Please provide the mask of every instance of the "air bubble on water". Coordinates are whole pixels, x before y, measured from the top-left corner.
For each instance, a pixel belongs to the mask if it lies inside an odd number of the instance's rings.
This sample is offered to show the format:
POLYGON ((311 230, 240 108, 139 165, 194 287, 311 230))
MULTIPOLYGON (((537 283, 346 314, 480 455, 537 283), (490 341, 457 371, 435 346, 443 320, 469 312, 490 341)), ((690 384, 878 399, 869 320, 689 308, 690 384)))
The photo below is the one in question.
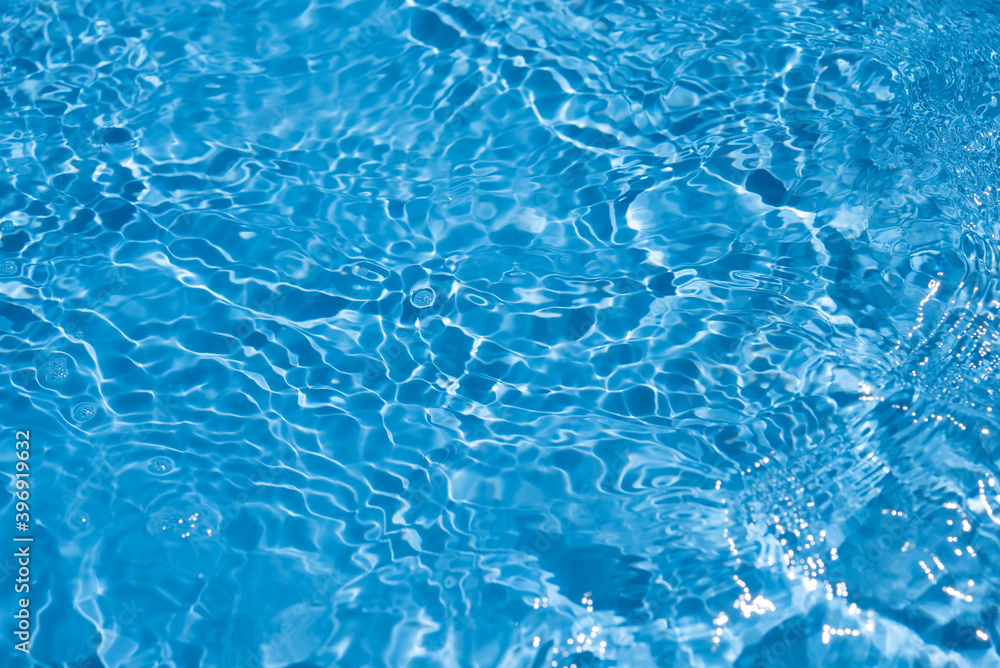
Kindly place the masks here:
POLYGON ((357 276, 370 280, 374 280, 373 273, 361 266, 356 266, 352 267, 352 272, 357 276))
POLYGON ((95 405, 91 403, 81 403, 74 407, 72 413, 75 420, 79 422, 86 422, 95 416, 97 412, 97 409, 95 405))
POLYGON ((162 475, 170 472, 173 468, 173 463, 171 459, 167 457, 160 456, 152 459, 149 465, 149 470, 156 474, 162 475))
POLYGON ((180 501, 151 514, 147 527, 149 533, 159 539, 167 542, 186 541, 200 541, 213 540, 218 536, 221 517, 215 510, 200 503, 191 503, 180 501))
POLYGON ((0 275, 5 275, 9 276, 17 274, 19 270, 17 263, 11 260, 5 260, 0 263, 0 275))
POLYGON ((389 274, 380 267, 366 266, 359 264, 352 266, 351 270, 354 275, 365 280, 373 282, 380 282, 385 280, 389 274))
POLYGON ((60 384, 66 381, 69 376, 69 371, 66 359, 62 357, 56 357, 49 362, 44 368, 43 372, 44 378, 49 384, 60 384))
POLYGON ((14 231, 16 227, 15 222, 8 220, 4 220, 0 225, 0 231, 5 232, 5 233, 14 231))
POLYGON ((489 302, 484 298, 480 296, 473 293, 466 294, 466 297, 469 301, 478 306, 488 306, 489 302))
POLYGON ((410 297, 410 300, 413 305, 418 308, 426 308, 432 305, 435 300, 435 294, 433 290, 429 288, 421 288, 413 292, 410 297))
POLYGON ((474 209, 474 215, 480 220, 487 221, 491 221, 497 216, 498 212, 496 205, 491 202, 484 202, 486 201, 477 203, 474 209))

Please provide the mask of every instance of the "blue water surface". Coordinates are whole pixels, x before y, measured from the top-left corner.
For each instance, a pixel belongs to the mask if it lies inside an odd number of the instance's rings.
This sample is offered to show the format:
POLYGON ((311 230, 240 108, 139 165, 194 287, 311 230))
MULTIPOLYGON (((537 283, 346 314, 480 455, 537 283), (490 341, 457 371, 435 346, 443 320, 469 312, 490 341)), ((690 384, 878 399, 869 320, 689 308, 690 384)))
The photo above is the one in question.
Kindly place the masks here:
POLYGON ((0 557, 0 665, 72 668, 226 668, 795 666, 1000 667, 999 323, 1000 5, 990 0, 385 0, 5 0, 0 6, 0 444, 5 555, 15 554, 15 429, 31 430, 31 655, 15 650, 15 557, 0 557))

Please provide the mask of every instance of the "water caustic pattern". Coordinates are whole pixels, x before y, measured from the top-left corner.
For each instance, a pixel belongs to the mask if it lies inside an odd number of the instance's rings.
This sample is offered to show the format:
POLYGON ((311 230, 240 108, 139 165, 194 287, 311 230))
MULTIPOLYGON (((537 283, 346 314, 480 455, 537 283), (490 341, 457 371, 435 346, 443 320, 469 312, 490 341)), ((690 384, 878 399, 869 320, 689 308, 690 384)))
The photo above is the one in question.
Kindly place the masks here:
POLYGON ((1000 20, 995 3, 804 0, 781 2, 401 2, 99 0, 75 3, 8 2, 2 7, 0 302, 4 425, 34 430, 36 666, 287 668, 395 666, 1000 666, 997 451, 1000 288, 997 283, 1000 20))

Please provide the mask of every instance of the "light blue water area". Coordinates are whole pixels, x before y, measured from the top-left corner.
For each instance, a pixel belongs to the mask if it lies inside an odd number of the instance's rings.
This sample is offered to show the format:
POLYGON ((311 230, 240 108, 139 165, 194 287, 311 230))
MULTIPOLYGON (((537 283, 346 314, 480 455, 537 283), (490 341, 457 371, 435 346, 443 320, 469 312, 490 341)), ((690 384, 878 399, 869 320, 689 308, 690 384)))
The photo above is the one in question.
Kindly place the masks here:
POLYGON ((8 0, 0 5, 0 467, 4 555, 14 555, 13 535, 31 535, 31 656, 16 650, 14 557, 0 557, 0 665, 89 668, 1000 666, 1000 499, 997 478, 1000 376, 999 273, 1000 8, 990 0, 596 1, 8 0), (31 529, 15 529, 15 429, 31 430, 31 529))

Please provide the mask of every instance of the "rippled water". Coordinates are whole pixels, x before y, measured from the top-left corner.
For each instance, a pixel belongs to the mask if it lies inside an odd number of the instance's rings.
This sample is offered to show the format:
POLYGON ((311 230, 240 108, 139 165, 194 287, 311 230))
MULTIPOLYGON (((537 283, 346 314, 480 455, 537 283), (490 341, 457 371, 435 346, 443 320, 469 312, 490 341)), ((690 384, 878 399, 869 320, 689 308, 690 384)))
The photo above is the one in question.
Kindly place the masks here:
MULTIPOLYGON (((245 668, 541 666, 1000 666, 1000 497, 997 485, 1000 373, 997 169, 1000 104, 1000 11, 994 2, 807 0, 776 2, 537 2, 113 1, 55 3, 14 0, 1 5, 0 345, 3 350, 4 480, 14 477, 13 429, 32 429, 34 664, 4 640, 10 666, 245 668)), ((5 610, 15 611, 11 569, 2 571, 5 610)))

